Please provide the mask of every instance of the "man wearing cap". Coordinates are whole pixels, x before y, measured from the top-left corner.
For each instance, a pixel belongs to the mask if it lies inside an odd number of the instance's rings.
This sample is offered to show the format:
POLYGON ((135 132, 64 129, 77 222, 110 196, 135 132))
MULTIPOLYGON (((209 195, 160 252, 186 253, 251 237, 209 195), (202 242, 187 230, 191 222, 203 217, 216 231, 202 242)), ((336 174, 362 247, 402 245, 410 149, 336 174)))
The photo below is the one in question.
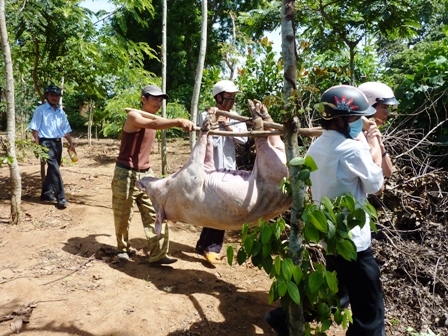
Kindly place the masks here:
MULTIPOLYGON (((237 137, 213 136, 214 163, 216 169, 224 169, 236 170, 236 162, 235 143, 243 144, 247 142, 247 137, 237 137)), ((200 126, 209 114, 214 114, 217 109, 227 111, 236 114, 238 113, 231 111, 234 104, 236 94, 241 92, 233 82, 229 80, 221 80, 213 86, 212 93, 216 103, 215 107, 210 107, 207 111, 200 114, 200 126)), ((225 231, 221 230, 204 227, 196 244, 196 251, 204 256, 208 262, 212 264, 217 263, 221 260, 219 255, 223 244, 225 231)), ((244 132, 248 130, 245 124, 224 116, 219 116, 217 120, 219 124, 219 129, 224 131, 239 132, 244 132)))
POLYGON ((70 132, 72 131, 66 115, 59 105, 61 94, 61 89, 55 85, 48 85, 44 91, 46 102, 35 109, 32 119, 29 125, 35 142, 48 149, 47 153, 49 157, 46 160, 48 166, 46 176, 42 186, 40 200, 46 202, 56 202, 56 206, 60 209, 65 209, 68 204, 65 198, 64 186, 60 171, 63 147, 61 138, 65 137, 69 143, 69 150, 76 153, 70 132))
MULTIPOLYGON (((149 158, 156 135, 156 131, 178 126, 188 132, 195 131, 194 123, 186 119, 179 118, 171 119, 159 118, 154 120, 146 118, 136 111, 132 111, 128 114, 122 130, 121 143, 119 154, 117 158, 112 183, 112 204, 117 242, 118 257, 122 260, 129 260, 131 255, 135 253, 129 242, 129 227, 133 214, 134 204, 138 206, 149 248, 149 264, 157 266, 174 263, 177 259, 166 257, 169 246, 169 237, 168 226, 164 222, 159 238, 155 233, 154 225, 155 219, 155 211, 147 194, 136 187, 134 182, 146 176, 153 176, 149 158)), ((162 105, 164 100, 169 98, 156 84, 143 87, 141 96, 142 110, 155 115, 162 105)))

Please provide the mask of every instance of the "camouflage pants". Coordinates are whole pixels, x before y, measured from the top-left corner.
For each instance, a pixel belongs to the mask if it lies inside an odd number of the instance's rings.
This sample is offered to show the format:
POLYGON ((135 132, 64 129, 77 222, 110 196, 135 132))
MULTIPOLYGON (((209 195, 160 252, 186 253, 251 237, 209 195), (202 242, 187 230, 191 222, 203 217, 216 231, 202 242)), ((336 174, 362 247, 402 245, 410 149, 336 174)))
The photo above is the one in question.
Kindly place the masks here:
POLYGON ((115 167, 114 176, 112 182, 112 207, 114 216, 115 230, 117 241, 117 248, 119 252, 124 252, 130 250, 129 233, 129 227, 133 216, 134 206, 136 203, 140 213, 144 230, 148 242, 149 250, 149 262, 157 261, 165 257, 169 247, 169 231, 166 222, 163 223, 160 238, 156 237, 154 224, 155 220, 155 211, 149 198, 146 193, 138 189, 135 185, 136 180, 148 176, 153 176, 152 169, 144 173, 127 170, 119 167, 115 167))

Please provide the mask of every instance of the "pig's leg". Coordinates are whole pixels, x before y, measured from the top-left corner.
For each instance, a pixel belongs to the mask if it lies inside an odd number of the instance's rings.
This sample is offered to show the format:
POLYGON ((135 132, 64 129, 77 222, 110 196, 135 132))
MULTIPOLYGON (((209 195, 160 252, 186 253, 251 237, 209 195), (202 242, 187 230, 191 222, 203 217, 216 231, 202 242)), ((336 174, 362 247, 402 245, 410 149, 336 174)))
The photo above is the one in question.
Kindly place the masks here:
MULTIPOLYGON (((249 110, 250 110, 253 117, 257 117, 257 116, 261 117, 263 121, 272 122, 273 122, 273 120, 269 114, 267 109, 265 105, 261 104, 261 102, 257 100, 251 101, 253 100, 248 100, 248 104, 249 110)), ((272 135, 268 137, 269 142, 272 146, 285 153, 285 150, 284 143, 279 135, 272 135)))
POLYGON ((198 163, 203 164, 204 169, 206 172, 215 170, 213 160, 213 145, 209 139, 208 132, 211 128, 211 122, 209 117, 207 117, 202 124, 200 133, 196 143, 190 155, 189 160, 183 167, 187 167, 198 164, 198 163))
MULTIPOLYGON (((283 177, 287 176, 286 160, 284 143, 279 136, 270 136, 268 137, 257 137, 255 141, 257 153, 256 160, 254 167, 257 171, 257 174, 264 179, 271 181, 277 181, 279 184, 283 177)), ((249 108, 252 114, 255 118, 253 121, 253 126, 254 130, 263 130, 263 124, 262 120, 272 121, 272 119, 268 113, 266 107, 256 100, 253 102, 249 100, 249 108)))
POLYGON ((212 126, 213 120, 216 120, 214 115, 209 115, 204 121, 201 127, 201 131, 200 136, 201 146, 205 146, 204 168, 205 172, 212 172, 216 170, 215 168, 213 156, 213 144, 212 137, 208 133, 212 126), (203 143, 205 139, 205 144, 203 143))

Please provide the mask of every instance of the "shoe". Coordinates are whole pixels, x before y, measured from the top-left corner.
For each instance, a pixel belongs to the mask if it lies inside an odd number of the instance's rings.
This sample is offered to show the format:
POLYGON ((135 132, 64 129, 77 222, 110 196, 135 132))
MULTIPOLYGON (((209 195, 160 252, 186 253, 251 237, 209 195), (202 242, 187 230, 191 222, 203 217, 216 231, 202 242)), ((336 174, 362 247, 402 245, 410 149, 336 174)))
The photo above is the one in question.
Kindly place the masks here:
POLYGON ((221 258, 219 253, 213 252, 208 252, 204 251, 204 254, 203 254, 206 260, 211 264, 216 264, 221 263, 221 258))
POLYGON ((117 256, 119 260, 128 261, 130 260, 130 255, 129 257, 128 253, 124 252, 121 252, 117 254, 117 256))
POLYGON ((173 258, 163 257, 165 258, 156 261, 150 262, 149 263, 150 266, 159 266, 171 264, 177 262, 177 259, 173 258))
POLYGON ((60 209, 65 209, 67 207, 68 203, 65 199, 60 199, 62 200, 58 200, 57 203, 57 207, 60 209))
POLYGON ((280 307, 277 308, 266 313, 265 318, 265 320, 271 328, 275 330, 278 336, 289 336, 289 332, 288 319, 287 313, 280 307))
POLYGON ((40 201, 47 202, 55 202, 57 201, 55 197, 51 195, 43 195, 40 197, 40 201))

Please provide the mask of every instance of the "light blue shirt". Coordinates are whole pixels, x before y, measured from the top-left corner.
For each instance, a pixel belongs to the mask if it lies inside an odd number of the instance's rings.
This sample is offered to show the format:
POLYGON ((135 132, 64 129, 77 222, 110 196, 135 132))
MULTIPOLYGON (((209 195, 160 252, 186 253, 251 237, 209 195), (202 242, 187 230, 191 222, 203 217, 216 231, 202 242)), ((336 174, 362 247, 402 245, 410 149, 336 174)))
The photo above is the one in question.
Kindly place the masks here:
MULTIPOLYGON (((224 168, 234 170, 236 169, 236 162, 235 143, 245 144, 247 141, 247 137, 241 137, 219 136, 213 135, 213 144, 214 148, 213 153, 214 164, 216 169, 224 168)), ((247 130, 246 124, 229 118, 227 123, 232 126, 233 132, 246 132, 247 130)), ((208 112, 202 112, 200 116, 200 126, 207 116, 208 112)), ((220 125, 220 130, 226 131, 225 126, 220 125)), ((238 114, 236 112, 230 111, 230 113, 238 114)))
POLYGON ((33 116, 28 128, 32 130, 38 131, 38 138, 61 138, 72 131, 70 126, 66 115, 64 111, 59 107, 55 110, 46 102, 35 109, 33 116))

